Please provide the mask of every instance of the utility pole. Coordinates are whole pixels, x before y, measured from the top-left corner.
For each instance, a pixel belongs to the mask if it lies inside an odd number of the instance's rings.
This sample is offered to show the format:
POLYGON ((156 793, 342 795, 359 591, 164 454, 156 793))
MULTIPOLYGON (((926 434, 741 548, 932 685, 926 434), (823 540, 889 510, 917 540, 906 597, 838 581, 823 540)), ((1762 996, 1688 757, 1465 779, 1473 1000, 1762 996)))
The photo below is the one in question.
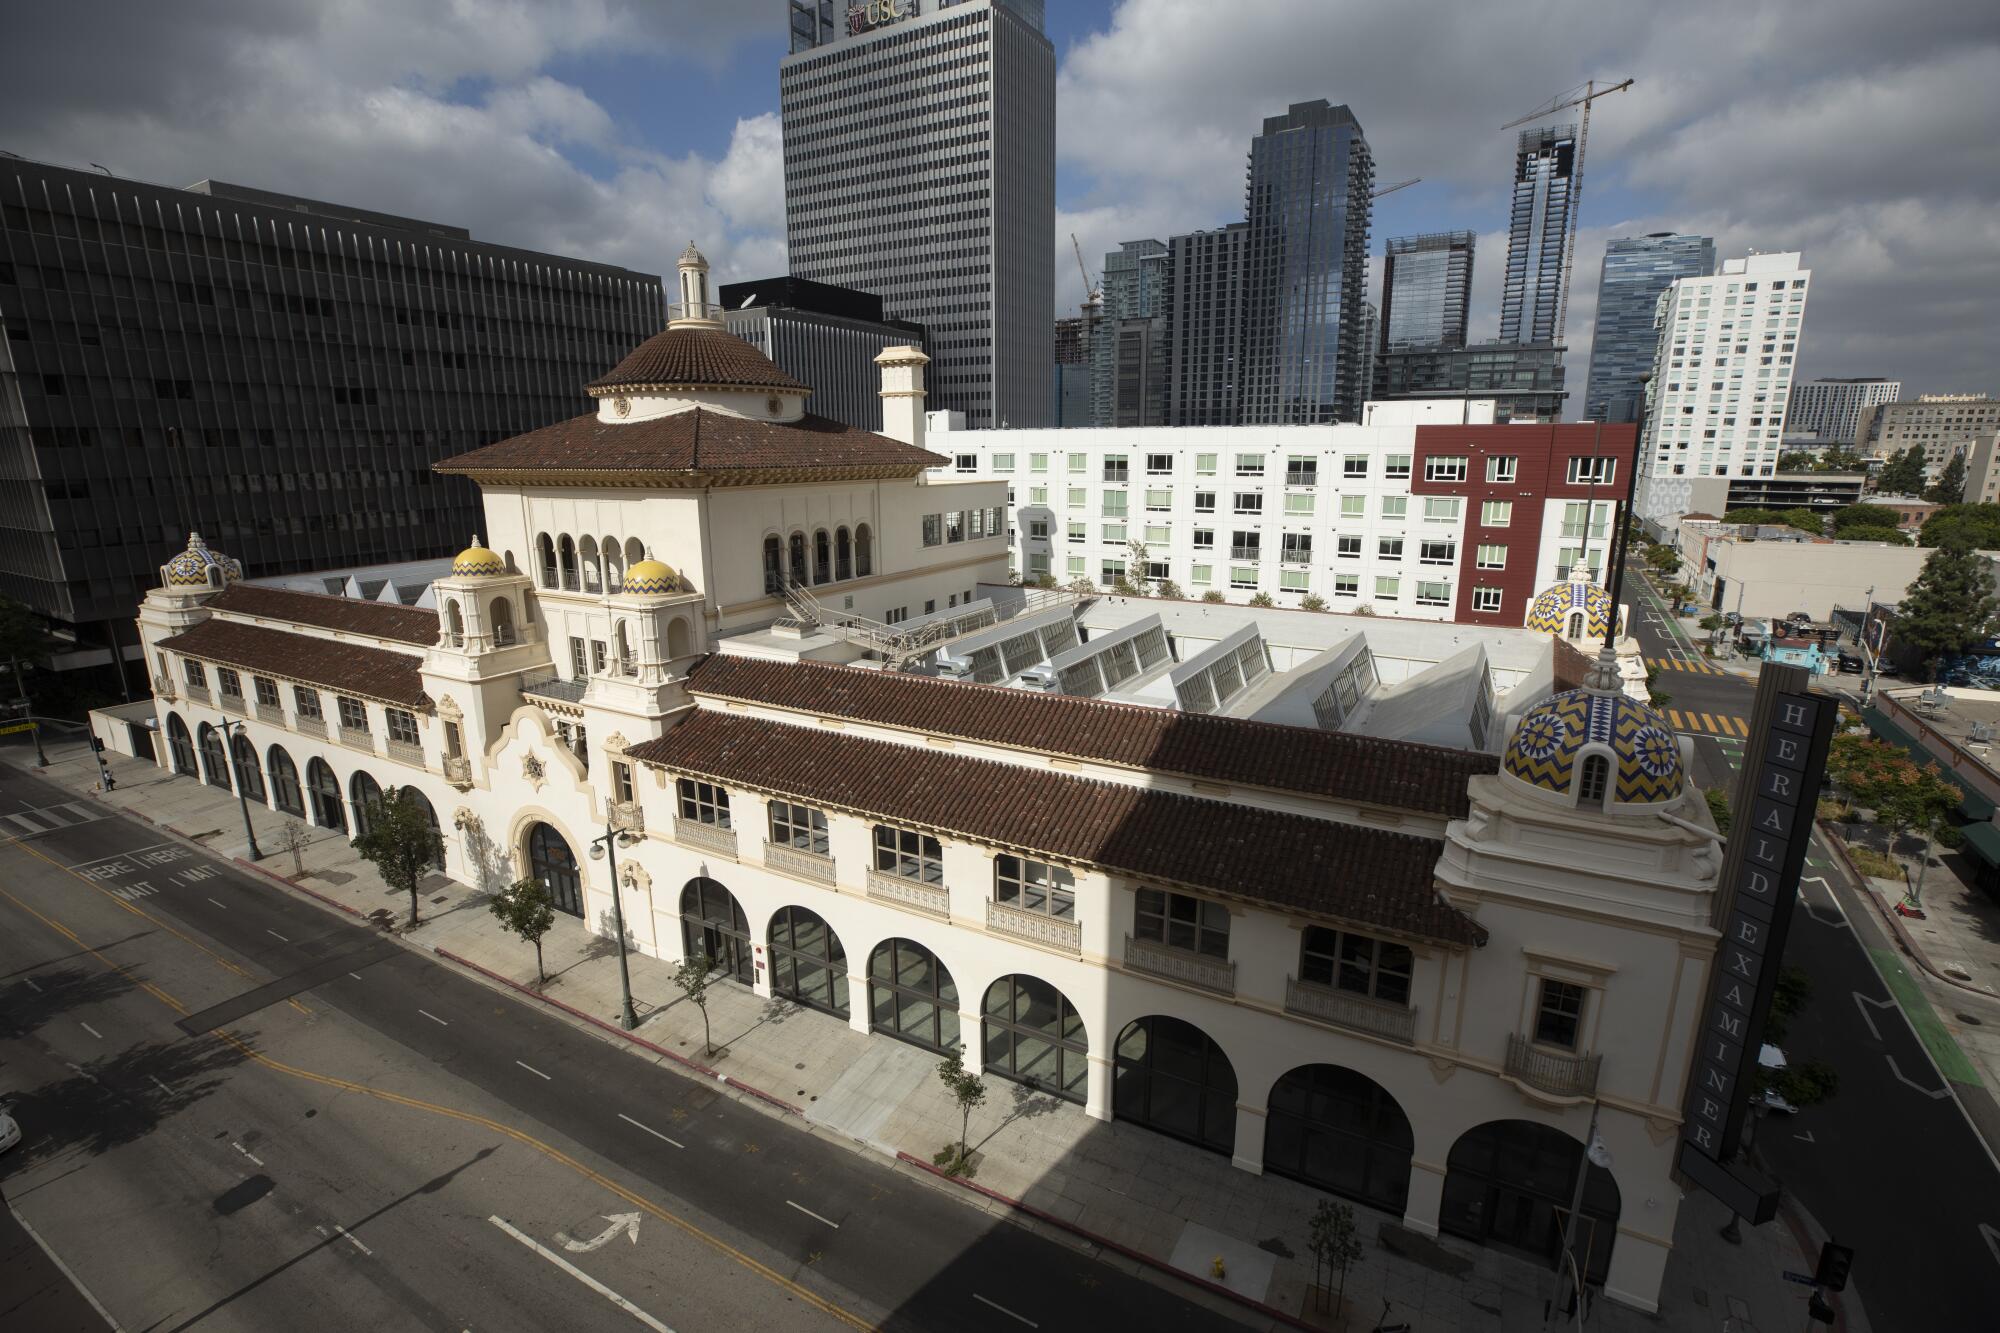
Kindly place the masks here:
POLYGON ((622 1001, 620 1021, 621 1027, 630 1032, 638 1025, 630 987, 625 927, 622 909, 622 897, 614 846, 621 837, 628 836, 607 819, 606 830, 603 836, 592 840, 591 855, 593 859, 601 855, 607 856, 611 876, 614 904, 614 924, 617 935, 622 1001))
POLYGON ((248 808, 244 776, 241 766, 236 760, 233 743, 235 737, 244 735, 244 723, 238 719, 233 725, 237 729, 233 737, 231 731, 232 722, 224 716, 222 727, 225 747, 229 752, 227 759, 227 767, 234 770, 232 774, 246 834, 248 859, 253 862, 260 862, 264 857, 257 842, 248 808))

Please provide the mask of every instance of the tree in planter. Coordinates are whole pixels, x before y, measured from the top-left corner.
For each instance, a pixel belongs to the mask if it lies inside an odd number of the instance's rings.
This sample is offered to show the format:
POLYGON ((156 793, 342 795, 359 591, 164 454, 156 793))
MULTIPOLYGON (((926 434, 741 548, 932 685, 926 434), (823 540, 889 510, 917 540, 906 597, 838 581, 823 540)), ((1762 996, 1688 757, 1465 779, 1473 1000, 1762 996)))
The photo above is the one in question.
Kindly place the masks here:
POLYGON ((413 928, 419 923, 418 892, 420 881, 442 858, 442 841, 423 796, 409 788, 391 787, 369 811, 367 830, 352 841, 357 854, 373 864, 392 891, 407 892, 410 902, 409 926, 413 928))
POLYGON ((1937 479, 1924 493, 1923 498, 1935 504, 1944 505, 1963 503, 1966 483, 1966 465, 1963 453, 1956 453, 1941 471, 1937 479))
POLYGON ((980 1076, 964 1068, 962 1049, 955 1047, 938 1063, 937 1071, 941 1081, 961 1111, 961 1134, 956 1144, 948 1145, 932 1159, 950 1175, 957 1175, 967 1170, 969 1123, 970 1113, 986 1100, 987 1090, 980 1076))
POLYGON ((1248 605, 1261 608, 1270 608, 1275 605, 1274 600, 1267 592, 1257 591, 1248 600, 1248 605))
POLYGON ((515 882, 495 895, 490 905, 491 912, 505 929, 534 946, 537 962, 538 985, 545 985, 547 980, 543 963, 543 938, 553 925, 555 918, 551 895, 541 882, 533 878, 525 878, 515 882))
POLYGON ((1203 593, 1200 600, 1205 603, 1213 604, 1225 602, 1225 596, 1220 590, 1210 589, 1203 593))
POLYGON ((1301 600, 1300 609, 1312 612, 1324 612, 1328 609, 1328 605, 1324 599, 1316 594, 1308 594, 1301 600))
POLYGON ((1153 595, 1160 598, 1178 600, 1184 598, 1184 593, 1177 583, 1171 579, 1164 579, 1157 582, 1153 589, 1153 595))
POLYGON ((1323 1267, 1330 1273, 1337 1268, 1339 1274, 1339 1288, 1333 1301, 1336 1314, 1344 1310, 1344 1286, 1348 1268, 1363 1256, 1365 1249, 1357 1228, 1352 1207, 1347 1204, 1322 1199, 1308 1224, 1308 1247, 1314 1257, 1315 1266, 1314 1283, 1321 1313, 1326 1311, 1325 1290, 1319 1278, 1323 1267))
POLYGON ((679 963, 672 976, 673 983, 700 1012, 704 1030, 704 1055, 711 1058, 716 1054, 712 1042, 707 1006, 708 987, 714 971, 714 964, 703 949, 698 948, 679 963))
POLYGON ((1997 611, 1993 577, 1985 560, 1971 548, 1951 543, 1933 550, 1898 607, 1894 633, 1922 657, 1927 678, 1933 677, 1940 657, 1960 652, 1991 635, 1997 611))

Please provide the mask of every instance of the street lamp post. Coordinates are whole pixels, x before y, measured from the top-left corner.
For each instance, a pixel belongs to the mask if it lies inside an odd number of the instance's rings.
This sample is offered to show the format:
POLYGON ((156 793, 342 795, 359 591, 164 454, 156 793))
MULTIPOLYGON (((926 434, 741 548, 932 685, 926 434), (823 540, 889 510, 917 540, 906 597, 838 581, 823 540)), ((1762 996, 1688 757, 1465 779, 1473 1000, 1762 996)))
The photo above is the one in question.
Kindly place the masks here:
MULTIPOLYGON (((227 751, 227 766, 234 770, 233 776, 247 838, 249 860, 256 863, 264 858, 255 837, 254 830, 249 813, 243 773, 236 759, 231 731, 232 722, 225 716, 221 725, 227 751)), ((233 723, 238 735, 243 734, 244 723, 240 720, 233 723)))
POLYGON ((1576 1233, 1589 1169, 1592 1164, 1608 1169, 1613 1159, 1598 1134, 1599 1103, 1593 1102, 1584 1156, 1579 1165, 1569 1211, 1564 1224, 1554 1299, 1545 1307, 1544 1328, 1548 1327, 1549 1320, 1564 1306, 1565 1284, 1571 1284, 1577 1308, 1575 1327, 1580 1330, 1583 1326, 1583 1317, 1581 1264, 1574 1255, 1576 1233))
POLYGON ((637 1023, 631 992, 621 893, 614 846, 621 840, 634 837, 629 832, 618 830, 607 820, 606 831, 601 837, 592 840, 590 854, 593 859, 608 856, 614 903, 614 921, 617 937, 622 999, 621 1026, 628 1031, 633 1030, 637 1023))

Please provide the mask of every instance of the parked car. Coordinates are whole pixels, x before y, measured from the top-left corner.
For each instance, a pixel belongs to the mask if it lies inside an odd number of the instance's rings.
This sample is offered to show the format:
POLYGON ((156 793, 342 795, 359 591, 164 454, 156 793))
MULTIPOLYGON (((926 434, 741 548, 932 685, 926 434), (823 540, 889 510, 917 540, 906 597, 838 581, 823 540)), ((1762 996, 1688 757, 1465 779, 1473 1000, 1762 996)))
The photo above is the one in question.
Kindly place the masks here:
MULTIPOLYGON (((1790 1103, 1773 1088, 1763 1088, 1753 1095, 1752 1104, 1761 1107, 1769 1112, 1796 1113, 1797 1107, 1790 1103)), ((1788 1061, 1783 1051, 1774 1044, 1764 1043, 1761 1047, 1758 1060, 1760 1069, 1775 1074, 1786 1068, 1788 1061)))
POLYGON ((1865 663, 1860 654, 1842 651, 1838 655, 1838 671, 1843 674, 1861 674, 1865 668, 1865 663))
POLYGON ((18 1121, 11 1115, 9 1108, 0 1107, 0 1153, 10 1150, 20 1143, 22 1134, 18 1121))

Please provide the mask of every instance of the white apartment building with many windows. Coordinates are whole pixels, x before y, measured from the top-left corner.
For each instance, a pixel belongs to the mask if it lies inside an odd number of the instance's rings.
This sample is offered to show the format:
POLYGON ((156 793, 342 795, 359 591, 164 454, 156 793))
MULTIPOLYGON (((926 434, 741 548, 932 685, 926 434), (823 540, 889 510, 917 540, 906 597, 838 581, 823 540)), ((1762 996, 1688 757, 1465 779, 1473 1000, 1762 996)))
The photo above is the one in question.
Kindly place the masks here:
POLYGON ((1636 510, 1646 518, 1666 518, 1687 511, 1688 478, 1710 476, 1769 476, 1776 473, 1810 279, 1798 253, 1788 251, 1724 261, 1716 275, 1677 278, 1659 297, 1655 322, 1657 339, 1644 441, 1640 450, 1642 475, 1636 510))

